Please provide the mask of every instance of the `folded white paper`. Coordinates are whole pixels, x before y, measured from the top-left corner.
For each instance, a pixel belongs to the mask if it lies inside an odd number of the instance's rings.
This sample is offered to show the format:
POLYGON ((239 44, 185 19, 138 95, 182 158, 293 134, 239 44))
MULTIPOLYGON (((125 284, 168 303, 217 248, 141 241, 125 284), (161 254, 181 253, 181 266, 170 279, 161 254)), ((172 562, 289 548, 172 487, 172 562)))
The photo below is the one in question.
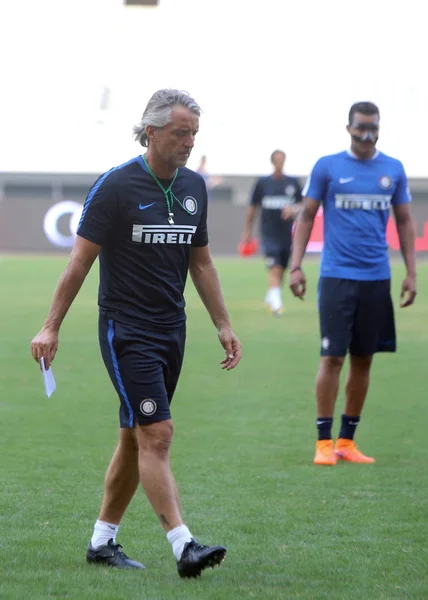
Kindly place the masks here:
POLYGON ((56 384, 51 366, 47 371, 45 368, 44 358, 42 356, 41 361, 41 365, 43 377, 44 382, 45 392, 48 398, 52 395, 56 388, 56 384))

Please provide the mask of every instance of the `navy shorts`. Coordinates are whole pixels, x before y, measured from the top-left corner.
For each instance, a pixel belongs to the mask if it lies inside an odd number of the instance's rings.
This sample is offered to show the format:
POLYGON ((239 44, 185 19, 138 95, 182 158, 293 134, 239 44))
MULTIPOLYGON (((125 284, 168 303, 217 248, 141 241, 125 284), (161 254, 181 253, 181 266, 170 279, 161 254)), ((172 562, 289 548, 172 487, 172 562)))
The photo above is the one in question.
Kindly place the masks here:
POLYGON ((117 322, 101 314, 99 320, 99 340, 103 359, 112 382, 120 398, 120 427, 125 428, 133 428, 135 424, 143 425, 170 419, 170 405, 177 385, 183 361, 186 333, 186 324, 166 331, 153 331, 117 322))
POLYGON ((348 351, 352 354, 362 356, 371 356, 377 352, 396 352, 396 341, 394 311, 390 291, 390 280, 366 281, 322 277, 319 281, 318 288, 318 300, 320 323, 321 345, 321 356, 345 356, 348 351))
POLYGON ((289 243, 287 242, 275 243, 273 240, 265 239, 262 242, 262 248, 264 253, 266 266, 269 268, 276 266, 278 266, 284 269, 288 267, 291 251, 291 238, 289 243))

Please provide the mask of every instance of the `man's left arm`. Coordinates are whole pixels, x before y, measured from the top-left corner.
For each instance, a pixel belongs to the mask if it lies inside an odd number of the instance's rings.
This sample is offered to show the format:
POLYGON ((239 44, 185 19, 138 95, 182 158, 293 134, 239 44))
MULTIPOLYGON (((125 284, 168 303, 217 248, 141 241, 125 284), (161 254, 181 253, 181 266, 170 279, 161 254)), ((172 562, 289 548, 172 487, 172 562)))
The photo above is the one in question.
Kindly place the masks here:
POLYGON ((208 244, 204 246, 192 246, 190 250, 190 258, 189 271, 196 289, 212 320, 217 329, 219 340, 223 347, 226 353, 226 357, 221 363, 223 369, 230 370, 237 366, 241 358, 241 344, 232 329, 228 313, 225 305, 217 272, 212 260, 208 244))
POLYGON ((297 218, 302 207, 302 190, 299 182, 296 178, 296 185, 295 202, 293 206, 293 218, 297 218))
POLYGON ((294 220, 298 217, 302 204, 302 191, 298 180, 294 178, 294 183, 295 191, 294 200, 293 204, 288 205, 283 208, 281 214, 281 218, 284 220, 294 220))
POLYGON ((400 249, 405 263, 407 273, 402 285, 401 296, 402 301, 400 306, 406 307, 414 303, 416 295, 416 271, 415 248, 415 231, 413 222, 409 208, 409 204, 395 204, 393 208, 400 245, 400 249))
POLYGON ((392 202, 393 210, 400 244, 400 248, 406 268, 406 277, 403 282, 401 292, 401 307, 406 307, 414 303, 416 295, 416 269, 415 246, 415 231, 412 217, 410 212, 409 205, 411 198, 406 175, 403 166, 402 171, 392 202))

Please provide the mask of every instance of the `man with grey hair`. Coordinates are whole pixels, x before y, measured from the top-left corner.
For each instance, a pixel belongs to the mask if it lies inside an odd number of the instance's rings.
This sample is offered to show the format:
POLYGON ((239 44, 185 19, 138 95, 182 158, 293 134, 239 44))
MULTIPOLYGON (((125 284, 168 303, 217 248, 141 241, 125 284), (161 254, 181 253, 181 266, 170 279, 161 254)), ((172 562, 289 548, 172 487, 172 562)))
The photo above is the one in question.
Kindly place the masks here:
POLYGON ((106 473, 104 497, 87 553, 88 563, 127 568, 144 568, 142 564, 127 558, 116 541, 119 524, 140 482, 166 533, 174 554, 180 577, 198 577, 205 568, 219 565, 227 552, 223 546, 203 546, 194 539, 182 518, 176 485, 170 466, 169 452, 173 433, 170 406, 182 365, 185 342, 185 304, 183 295, 188 272, 218 332, 218 337, 226 355, 220 366, 228 371, 237 366, 241 356, 241 346, 232 329, 208 246, 207 223, 207 192, 203 177, 185 167, 193 146, 199 125, 200 107, 187 93, 167 89, 156 92, 149 101, 140 123, 134 130, 135 138, 148 151, 101 175, 87 195, 69 263, 58 283, 48 315, 42 328, 32 342, 32 356, 49 368, 58 348, 58 332, 64 318, 97 256, 100 260, 99 313, 99 338, 103 359, 120 401, 120 424, 119 443, 106 473))

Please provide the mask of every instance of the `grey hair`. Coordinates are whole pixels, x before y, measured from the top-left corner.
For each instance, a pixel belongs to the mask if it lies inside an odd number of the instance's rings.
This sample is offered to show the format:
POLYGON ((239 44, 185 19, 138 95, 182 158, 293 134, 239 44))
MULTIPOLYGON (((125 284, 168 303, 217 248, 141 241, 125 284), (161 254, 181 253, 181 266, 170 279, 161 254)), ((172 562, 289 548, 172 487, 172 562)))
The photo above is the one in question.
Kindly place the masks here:
POLYGON ((163 127, 171 122, 171 118, 172 108, 177 104, 189 109, 200 117, 201 109, 197 103, 187 92, 174 89, 161 89, 154 93, 148 103, 141 119, 140 123, 133 128, 134 138, 144 147, 148 147, 147 126, 159 127, 163 127))

